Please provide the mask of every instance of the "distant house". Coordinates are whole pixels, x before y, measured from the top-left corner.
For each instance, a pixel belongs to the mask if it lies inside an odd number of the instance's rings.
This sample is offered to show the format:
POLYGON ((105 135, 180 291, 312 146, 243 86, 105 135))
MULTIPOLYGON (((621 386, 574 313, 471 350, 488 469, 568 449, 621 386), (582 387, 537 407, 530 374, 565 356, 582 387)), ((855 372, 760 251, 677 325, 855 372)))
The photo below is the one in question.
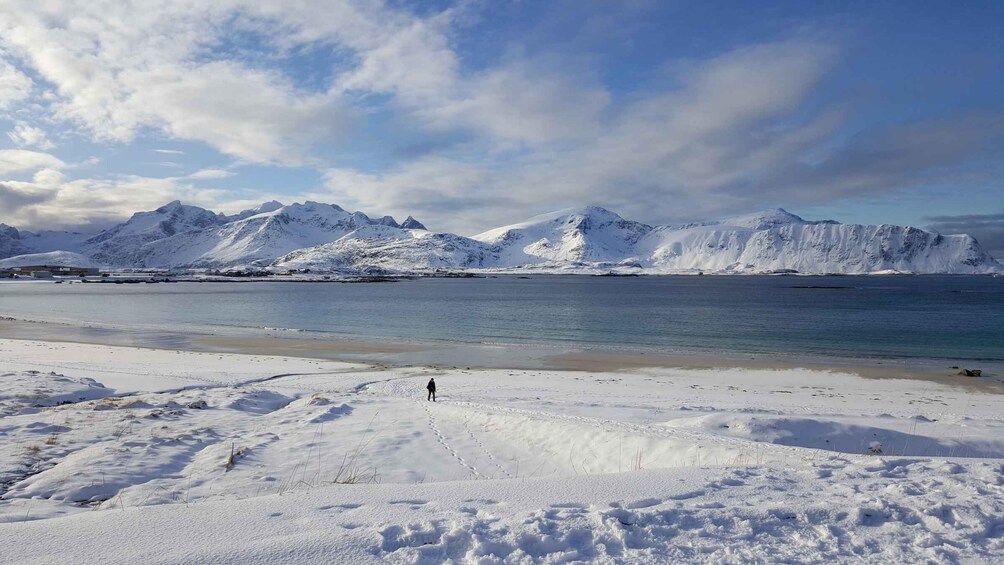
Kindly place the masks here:
POLYGON ((53 278, 53 272, 48 270, 32 270, 30 273, 30 277, 38 279, 46 279, 53 278))

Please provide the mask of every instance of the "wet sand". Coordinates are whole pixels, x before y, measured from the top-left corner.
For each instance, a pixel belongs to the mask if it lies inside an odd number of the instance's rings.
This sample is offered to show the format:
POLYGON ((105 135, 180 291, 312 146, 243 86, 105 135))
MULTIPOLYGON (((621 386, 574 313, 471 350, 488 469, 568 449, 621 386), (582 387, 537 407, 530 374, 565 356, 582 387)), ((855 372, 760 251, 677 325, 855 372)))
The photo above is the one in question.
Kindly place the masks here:
POLYGON ((982 378, 958 376, 959 369, 952 369, 950 364, 945 363, 935 364, 909 360, 875 360, 869 359, 792 357, 742 354, 713 356, 691 355, 664 355, 639 352, 627 355, 609 352, 582 351, 553 356, 550 360, 550 368, 570 370, 603 371, 617 371, 655 367, 667 367, 689 369, 725 369, 730 368, 783 370, 801 368, 815 371, 851 373, 870 379, 906 379, 919 380, 1004 394, 1004 383, 985 371, 982 378))
POLYGON ((291 332, 287 335, 263 335, 259 332, 234 330, 234 335, 82 326, 44 322, 32 322, 0 318, 0 338, 140 347, 171 350, 286 356, 372 364, 386 366, 419 366, 449 368, 530 370, 539 369, 610 372, 663 368, 706 369, 804 369, 849 373, 876 379, 912 379, 967 388, 975 392, 1004 393, 1004 385, 995 371, 986 371, 983 378, 960 377, 952 365, 981 368, 972 364, 945 360, 870 359, 749 354, 729 352, 685 353, 593 347, 567 347, 547 345, 453 343, 333 336, 291 332))

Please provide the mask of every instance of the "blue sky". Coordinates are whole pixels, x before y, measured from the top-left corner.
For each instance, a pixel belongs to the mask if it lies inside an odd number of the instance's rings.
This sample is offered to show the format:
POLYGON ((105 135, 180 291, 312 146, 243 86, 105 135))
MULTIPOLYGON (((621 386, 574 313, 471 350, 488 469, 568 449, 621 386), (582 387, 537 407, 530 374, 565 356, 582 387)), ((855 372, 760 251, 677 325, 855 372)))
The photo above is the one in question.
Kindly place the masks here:
POLYGON ((472 233, 552 209, 596 203, 639 221, 665 223, 703 219, 781 206, 809 218, 831 217, 845 222, 894 223, 973 233, 993 250, 1004 251, 1004 19, 1001 2, 675 2, 667 1, 255 2, 181 0, 157 7, 63 1, 0 7, 0 131, 0 221, 25 228, 97 228, 174 199, 230 213, 263 201, 323 200, 376 215, 415 216, 434 229, 472 233))

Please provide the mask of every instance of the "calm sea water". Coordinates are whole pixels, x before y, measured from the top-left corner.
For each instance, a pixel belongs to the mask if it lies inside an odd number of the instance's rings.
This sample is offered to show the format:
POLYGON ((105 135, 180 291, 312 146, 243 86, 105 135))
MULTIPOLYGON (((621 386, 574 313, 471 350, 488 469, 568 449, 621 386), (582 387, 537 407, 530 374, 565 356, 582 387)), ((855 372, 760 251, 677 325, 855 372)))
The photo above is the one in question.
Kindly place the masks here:
POLYGON ((142 285, 77 284, 0 284, 0 314, 13 317, 178 331, 235 328, 284 328, 355 336, 484 343, 527 343, 600 345, 691 351, 716 351, 869 357, 1004 360, 1004 277, 649 277, 627 278, 569 276, 505 277, 477 279, 425 279, 393 283, 353 284, 251 283, 189 283, 142 285))

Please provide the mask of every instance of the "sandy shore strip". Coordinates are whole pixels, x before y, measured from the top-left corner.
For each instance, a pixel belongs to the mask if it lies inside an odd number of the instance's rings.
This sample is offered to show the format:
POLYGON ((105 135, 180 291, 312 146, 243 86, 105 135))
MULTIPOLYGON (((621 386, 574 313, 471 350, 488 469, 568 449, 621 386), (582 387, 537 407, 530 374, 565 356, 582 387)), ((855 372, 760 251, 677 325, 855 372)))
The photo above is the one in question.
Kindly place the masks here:
POLYGON ((967 361, 817 357, 776 354, 754 354, 733 352, 681 353, 621 348, 517 344, 477 344, 352 337, 326 334, 235 329, 233 333, 222 334, 83 326, 0 318, 0 338, 135 347, 148 349, 288 357, 367 364, 376 366, 534 370, 540 369, 602 372, 632 371, 647 368, 712 369, 785 369, 806 368, 815 372, 838 371, 875 379, 913 379, 961 387, 976 391, 1004 394, 1004 372, 992 363, 981 378, 961 377, 953 367, 980 368, 987 365, 967 361))

